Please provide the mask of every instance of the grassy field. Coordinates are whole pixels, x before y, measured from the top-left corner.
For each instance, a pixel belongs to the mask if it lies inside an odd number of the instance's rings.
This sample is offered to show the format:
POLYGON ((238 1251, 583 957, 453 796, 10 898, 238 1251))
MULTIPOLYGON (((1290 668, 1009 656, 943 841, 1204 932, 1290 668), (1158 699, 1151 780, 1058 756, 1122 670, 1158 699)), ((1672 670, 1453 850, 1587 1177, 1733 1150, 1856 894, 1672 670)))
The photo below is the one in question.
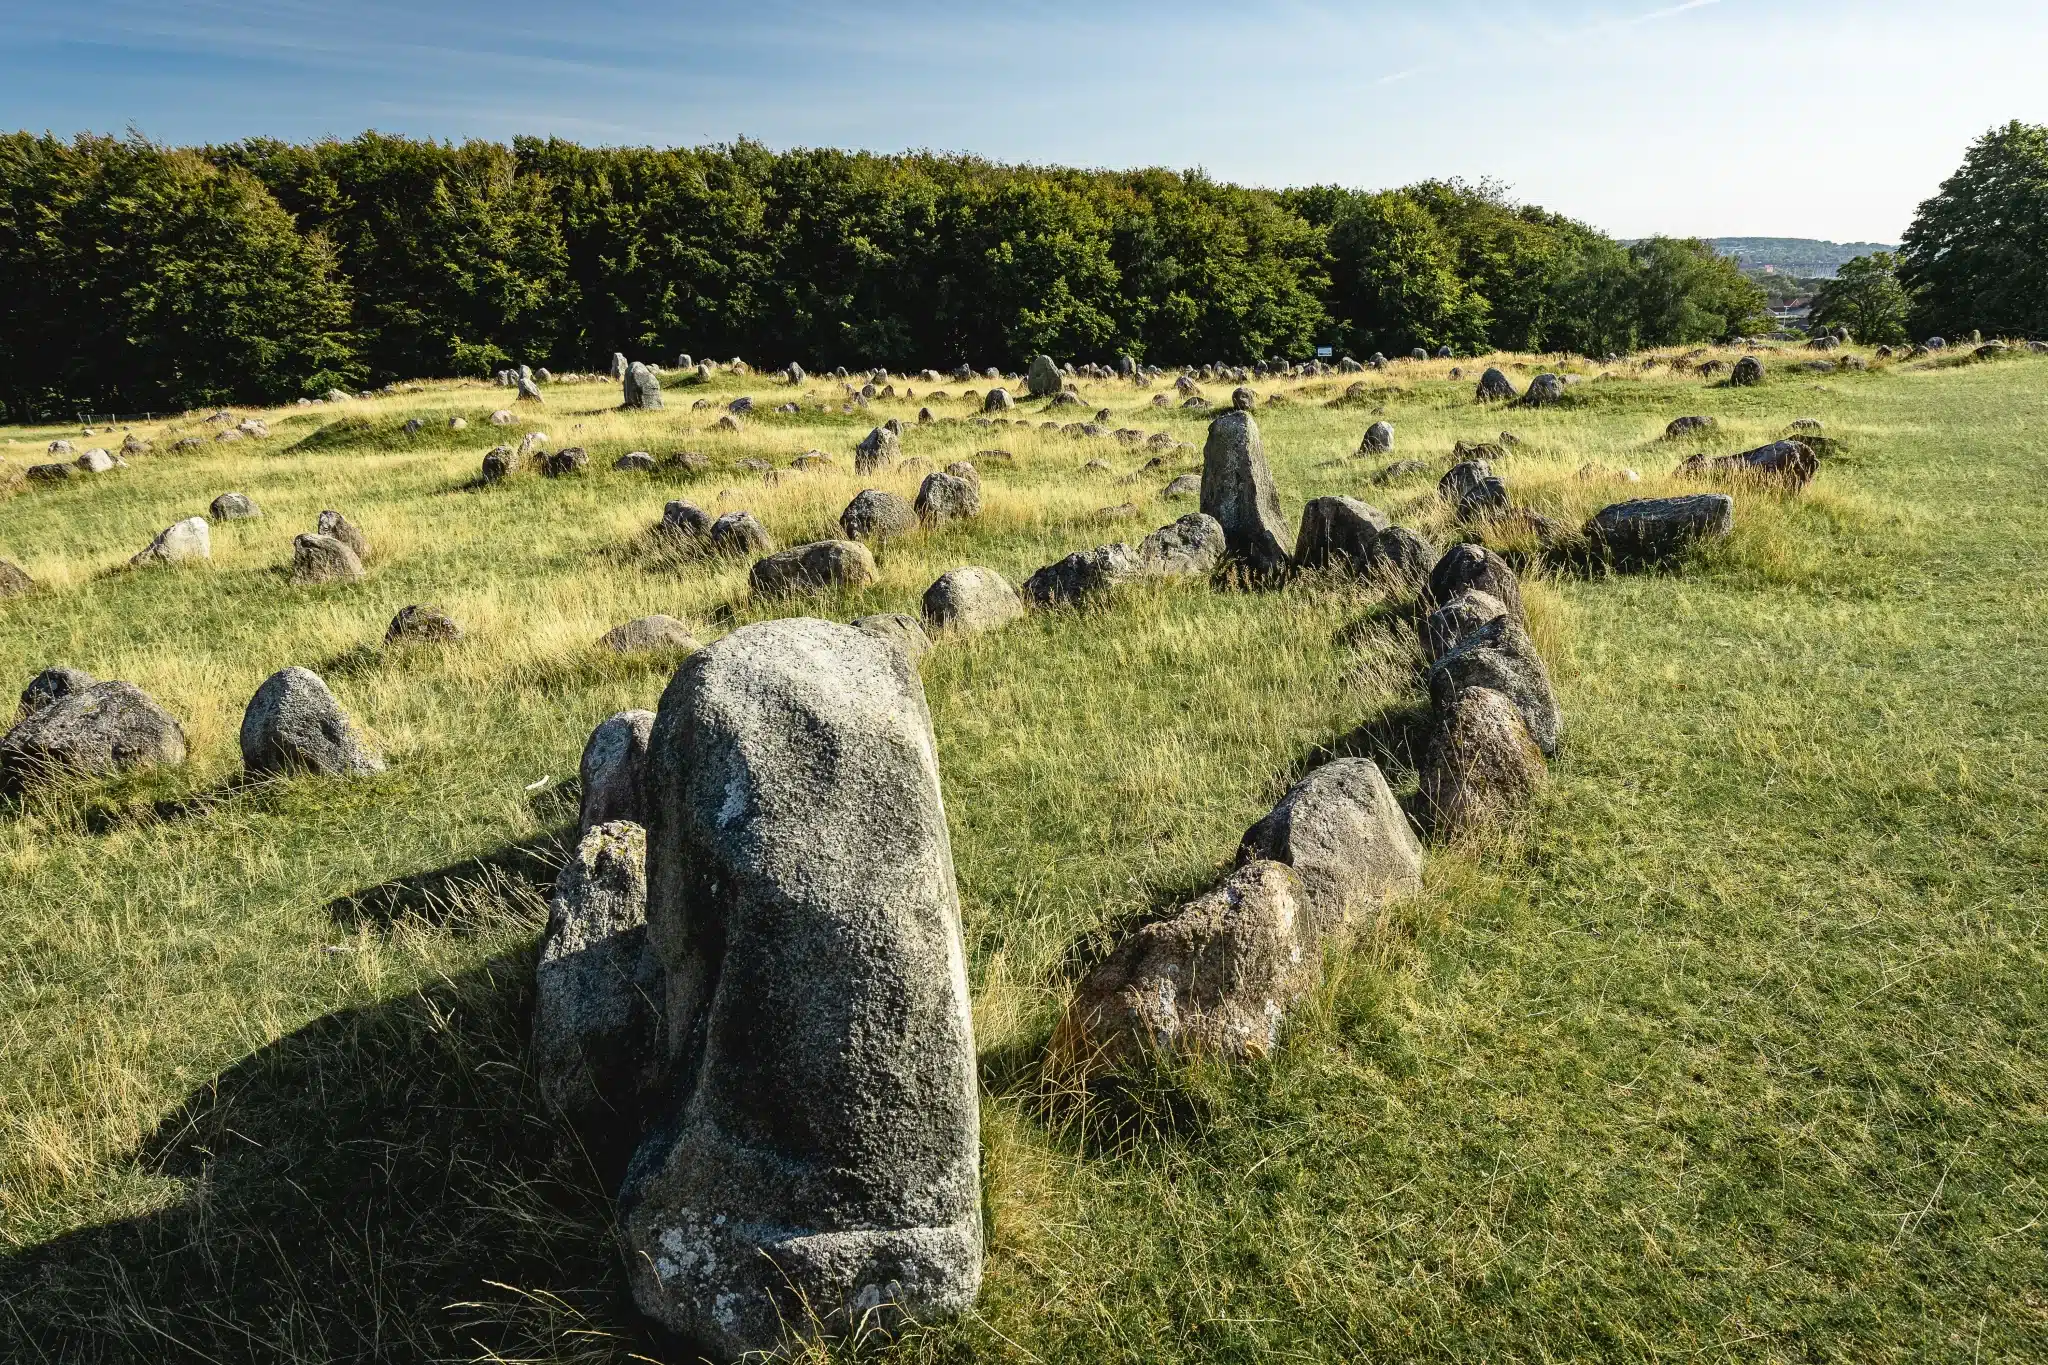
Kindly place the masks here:
MULTIPOLYGON (((1241 1069, 1177 1063, 1092 1109, 1044 1093, 1035 1064, 1074 976, 1130 918, 1212 884, 1245 828, 1321 753, 1368 752, 1412 790, 1398 737, 1421 697, 1402 612, 1354 585, 1305 579, 1278 593, 1163 587, 943 646, 925 660, 963 897, 982 1060, 988 1275, 977 1314, 889 1349, 912 1361, 1590 1360, 2025 1361, 2048 1357, 2048 494, 2038 469, 2048 358, 1795 375, 1781 357, 1763 387, 1734 391, 1664 369, 1587 366, 1559 409, 1478 408, 1447 362, 1403 363, 1341 402, 1349 380, 1255 386, 1289 400, 1258 414, 1289 517, 1317 494, 1357 494, 1443 542, 1452 532, 1431 492, 1455 441, 1520 437, 1503 468, 1519 502, 1574 525, 1609 500, 1667 490, 1682 455, 1747 449, 1813 417, 1836 445, 1817 483, 1797 498, 1739 489, 1734 539, 1676 573, 1531 577, 1524 590, 1566 712, 1565 748, 1528 826, 1481 848, 1432 853, 1426 886, 1340 952, 1273 1059, 1241 1069), (1377 487, 1358 437, 1380 408, 1428 474, 1377 487), (1720 419, 1703 441, 1662 442, 1665 422, 1693 411, 1720 419)), ((801 605, 748 602, 744 564, 665 560, 644 537, 668 497, 754 511, 782 544, 824 536, 861 486, 914 493, 919 474, 853 475, 851 447, 884 414, 912 418, 924 397, 842 415, 832 380, 810 384, 829 408, 718 433, 693 398, 789 397, 770 379, 670 388, 664 413, 618 413, 612 385, 560 385, 517 427, 590 449, 589 474, 473 484, 504 390, 454 383, 268 417, 269 439, 171 452, 195 413, 124 469, 0 502, 0 551, 46 586, 0 607, 0 686, 60 662, 144 686, 186 725, 188 766, 37 794, 0 813, 0 1357, 10 1361, 662 1360, 622 1294, 601 1184, 543 1116, 523 1062, 533 945, 566 832, 582 739, 609 712, 654 703, 674 661, 604 656, 595 639, 629 617, 663 610, 710 638, 760 615, 908 610, 941 571, 978 562, 1010 575, 1190 511, 1159 491, 1198 463, 1206 414, 1158 408, 1127 383, 1084 383, 1090 410, 1191 443, 1159 470, 1116 442, 973 424, 957 383, 903 450, 938 465, 988 449, 980 523, 889 544, 874 587, 801 605), (377 779, 235 785, 240 710, 265 675, 295 662, 319 670, 391 760, 377 779), (264 518, 217 527, 210 564, 120 572, 154 532, 232 489, 252 495, 264 518), (372 542, 365 582, 294 588, 289 540, 334 506, 372 542), (385 622, 412 601, 446 608, 469 634, 446 650, 380 651, 385 622), (715 468, 692 480, 609 470, 627 450, 704 452, 715 468), (783 468, 773 485, 734 468, 750 456, 783 468), (835 468, 788 470, 811 447, 835 468)), ((121 434, 10 428, 0 459, 25 465, 55 436, 116 448, 121 434)))

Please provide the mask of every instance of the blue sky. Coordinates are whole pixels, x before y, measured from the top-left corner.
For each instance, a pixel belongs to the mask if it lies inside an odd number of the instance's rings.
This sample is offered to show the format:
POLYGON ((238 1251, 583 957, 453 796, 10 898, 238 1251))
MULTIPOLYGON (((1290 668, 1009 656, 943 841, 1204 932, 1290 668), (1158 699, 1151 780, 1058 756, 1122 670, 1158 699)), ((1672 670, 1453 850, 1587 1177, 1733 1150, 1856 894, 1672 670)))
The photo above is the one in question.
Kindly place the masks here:
POLYGON ((1502 180, 1519 196, 1621 234, 1786 235, 1892 241, 1978 133, 2009 118, 2048 123, 2048 5, 2039 0, 1642 0, 1458 3, 1028 3, 640 3, 581 6, 525 0, 96 0, 93 4, 0 0, 0 126, 64 133, 129 129, 171 142, 347 136, 366 128, 438 138, 550 133, 590 143, 684 144, 752 137, 770 144, 965 151, 1000 159, 1106 166, 1196 166, 1240 183, 1388 186, 1437 175, 1502 180))

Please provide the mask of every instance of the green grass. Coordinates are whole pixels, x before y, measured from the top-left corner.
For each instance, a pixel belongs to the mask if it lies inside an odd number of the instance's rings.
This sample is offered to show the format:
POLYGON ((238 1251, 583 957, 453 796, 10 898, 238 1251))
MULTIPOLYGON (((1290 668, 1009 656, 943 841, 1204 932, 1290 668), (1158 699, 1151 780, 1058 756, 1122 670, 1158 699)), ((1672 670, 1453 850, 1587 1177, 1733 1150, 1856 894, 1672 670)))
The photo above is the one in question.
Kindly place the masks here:
MULTIPOLYGON (((1127 921, 1211 884, 1249 823, 1326 747, 1361 748, 1418 695, 1399 615, 1357 587, 1307 580, 1277 594, 1163 588, 941 647, 923 666, 941 751, 983 1052, 988 1275, 976 1315, 893 1347, 902 1360, 2037 1360, 2048 1354, 2048 701, 2048 490, 2037 470, 2048 361, 2020 357, 1967 367, 1900 366, 1730 390, 1663 370, 1585 374, 1559 411, 1479 409, 1441 363, 1397 366, 1361 401, 1330 408, 1345 382, 1298 385, 1260 420, 1290 517, 1310 495, 1351 492, 1443 537, 1429 477, 1378 488, 1352 451, 1376 407, 1397 424, 1397 453, 1444 467, 1452 442, 1519 434, 1505 469, 1519 501, 1573 524, 1608 500, 1666 490, 1683 454, 1746 449, 1814 416, 1841 448, 1804 496, 1737 489, 1737 537, 1679 572, 1627 578, 1537 577, 1526 595, 1566 709, 1566 745, 1528 825, 1476 850, 1432 853, 1426 887, 1340 950, 1274 1058, 1242 1068, 1173 1063, 1103 1111, 1045 1095, 1035 1063, 1075 972, 1127 921), (1663 443, 1663 423, 1687 411, 1721 419, 1704 440, 1663 443), (1640 469, 1642 484, 1578 476, 1584 465, 1640 469)), ((189 766, 39 795, 0 815, 0 1358, 11 1360, 615 1360, 664 1357, 624 1301, 599 1182, 541 1113, 522 1059, 532 948, 573 801, 561 786, 599 718, 657 698, 669 665, 601 657, 595 637, 630 616, 666 610, 710 637, 763 614, 910 610, 938 572, 971 561, 1011 574, 1186 511, 1155 495, 1196 453, 1127 485, 1080 471, 1091 457, 1132 472, 1151 451, 962 423, 910 430, 904 452, 940 464, 994 446, 982 523, 889 546, 878 585, 802 607, 747 602, 742 564, 664 562, 638 539, 670 496, 754 510, 784 544, 826 533, 864 483, 913 492, 916 475, 853 476, 851 444, 898 401, 864 416, 765 417, 721 436, 690 400, 786 396, 774 381, 718 379, 653 414, 617 414, 610 385, 557 387, 536 427, 592 451, 588 476, 469 488, 503 390, 444 384, 349 407, 273 413, 271 439, 140 458, 128 470, 0 502, 0 551, 50 586, 0 608, 0 653, 20 680, 55 662, 142 684, 187 724, 189 766), (376 780, 232 786, 240 709, 263 676, 291 662, 321 669, 392 760, 376 780), (302 590, 285 580, 290 538, 331 505, 365 529, 375 553, 363 584, 302 590), (154 531, 232 488, 256 497, 264 520, 218 528, 209 566, 117 572, 154 531), (384 656, 374 648, 392 612, 434 601, 470 628, 455 649, 384 656), (719 469, 691 483, 610 472, 623 450, 703 450, 719 469), (839 467, 764 484, 731 468, 816 446, 839 467)), ((1203 422, 1119 384, 1086 385, 1120 423, 1200 442, 1203 422)), ((59 430, 11 430, 0 460, 28 464, 59 430)))

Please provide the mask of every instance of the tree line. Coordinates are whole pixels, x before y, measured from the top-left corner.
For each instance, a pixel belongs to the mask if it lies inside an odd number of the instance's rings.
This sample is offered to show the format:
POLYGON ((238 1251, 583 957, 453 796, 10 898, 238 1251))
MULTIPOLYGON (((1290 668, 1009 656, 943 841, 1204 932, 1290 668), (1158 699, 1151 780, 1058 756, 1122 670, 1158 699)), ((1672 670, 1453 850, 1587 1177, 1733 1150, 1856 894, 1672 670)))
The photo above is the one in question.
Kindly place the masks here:
POLYGON ((1762 292, 1701 241, 1660 238, 1625 245, 1579 222, 1512 200, 1496 185, 1437 181, 1376 193, 1326 186, 1277 191, 1232 186, 1197 172, 1088 170, 997 164, 969 157, 771 150, 750 142, 690 149, 590 148, 559 140, 446 143, 371 134, 307 145, 260 139, 195 149, 99 135, 0 136, 0 403, 9 419, 267 401, 424 376, 483 375, 511 363, 588 370, 618 351, 667 363, 680 351, 811 368, 1019 363, 1039 350, 1080 362, 1130 354, 1157 364, 1308 357, 1320 345, 1362 357, 1426 347, 1603 353, 1725 339, 1766 326, 1762 292))

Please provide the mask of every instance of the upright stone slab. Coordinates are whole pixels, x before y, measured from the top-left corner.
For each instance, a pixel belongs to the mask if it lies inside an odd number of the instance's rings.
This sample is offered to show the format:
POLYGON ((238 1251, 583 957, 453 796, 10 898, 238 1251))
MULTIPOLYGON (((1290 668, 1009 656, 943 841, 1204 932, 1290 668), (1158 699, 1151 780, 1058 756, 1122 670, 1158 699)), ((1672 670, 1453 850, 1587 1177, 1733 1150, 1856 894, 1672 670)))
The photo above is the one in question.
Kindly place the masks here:
POLYGON ((855 495, 840 515, 839 524, 845 537, 850 540, 878 542, 910 533, 919 526, 917 514, 911 503, 896 493, 879 489, 866 489, 855 495))
POLYGON ((997 571, 979 566, 962 566, 940 576, 925 592, 920 603, 925 627, 930 634, 947 633, 966 637, 995 629, 1022 615, 1024 608, 1016 589, 997 571))
POLYGON ((1501 615, 1465 635, 1430 667, 1427 678, 1433 708, 1439 719, 1454 713, 1458 696, 1477 687, 1505 695, 1518 708, 1529 736, 1546 757, 1557 754, 1562 729, 1562 717, 1545 663, 1524 628, 1513 615, 1501 615))
POLYGON ((371 774, 385 770, 382 756, 364 738, 319 675, 301 667, 289 667, 272 675, 260 686, 246 707, 238 737, 245 770, 252 776, 308 772, 334 776, 371 774))
POLYGON ((136 567, 210 558, 210 532, 206 518, 195 516, 175 523, 158 534, 149 545, 132 557, 130 563, 136 567))
POLYGON ((1391 524, 1387 514, 1359 500, 1344 496, 1328 496, 1312 499, 1304 505, 1295 558, 1296 566, 1307 569, 1342 569, 1354 574, 1364 574, 1369 569, 1378 535, 1391 524))
POLYGON ((623 378, 623 407, 638 410, 660 410, 664 407, 659 377, 650 367, 640 362, 632 362, 623 378))
POLYGON ((857 473, 865 474, 892 467, 900 456, 900 438, 896 432, 885 426, 877 426, 855 448, 855 469, 857 473))
POLYGON ((1760 385, 1764 381, 1765 371, 1763 364, 1756 356, 1746 355, 1736 362, 1730 374, 1728 382, 1731 386, 1744 387, 1760 385))
POLYGON ((586 742, 579 764, 580 805, 579 828, 583 833, 606 821, 621 820, 644 823, 645 813, 642 789, 647 749, 655 716, 651 711, 636 709, 616 713, 594 728, 586 742))
POLYGON ((1417 805, 1434 841, 1451 844, 1509 821, 1532 801, 1547 775, 1543 757, 1528 732, 1514 700, 1490 688, 1476 687, 1461 692, 1450 704, 1437 708, 1420 766, 1417 805))
POLYGON ((1048 355, 1040 354, 1033 359, 1030 365, 1027 382, 1029 395, 1035 398, 1051 397, 1061 391, 1063 383, 1058 367, 1048 355))
POLYGON ((619 1205, 635 1302, 651 1317, 721 1359, 776 1350, 794 1338, 954 1313, 972 1304, 981 1275, 977 1078, 957 895, 929 712, 916 670, 903 652, 854 628, 797 617, 742 627, 688 659, 663 695, 649 753, 648 931, 665 970, 670 1112, 635 1156, 619 1205))
POLYGON ((1234 410, 1220 415, 1210 424, 1204 452, 1200 509, 1223 526, 1229 555, 1261 575, 1281 574, 1289 567, 1291 547, 1256 422, 1250 413, 1234 410))
POLYGON ((42 671, 29 683, 20 696, 17 719, 24 717, 68 696, 94 686, 98 680, 85 671, 63 666, 53 666, 42 671))

